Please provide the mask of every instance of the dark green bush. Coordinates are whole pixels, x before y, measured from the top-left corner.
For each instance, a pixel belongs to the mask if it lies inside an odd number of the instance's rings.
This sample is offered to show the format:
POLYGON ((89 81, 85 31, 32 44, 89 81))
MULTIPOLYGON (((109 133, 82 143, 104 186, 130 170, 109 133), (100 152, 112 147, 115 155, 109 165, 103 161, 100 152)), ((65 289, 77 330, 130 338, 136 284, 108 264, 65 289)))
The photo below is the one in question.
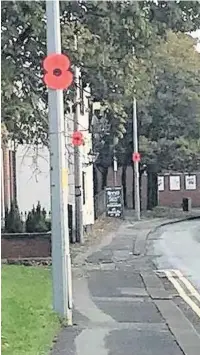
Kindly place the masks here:
POLYGON ((22 233, 23 231, 23 222, 20 215, 19 209, 16 203, 13 202, 12 201, 10 210, 6 209, 5 214, 5 232, 8 233, 22 233))
POLYGON ((41 232, 46 232, 50 230, 51 228, 51 224, 50 226, 49 220, 45 219, 47 214, 44 208, 41 211, 41 206, 39 201, 35 209, 34 205, 32 209, 30 212, 29 211, 26 221, 26 232, 31 233, 36 232, 34 233, 41 232))

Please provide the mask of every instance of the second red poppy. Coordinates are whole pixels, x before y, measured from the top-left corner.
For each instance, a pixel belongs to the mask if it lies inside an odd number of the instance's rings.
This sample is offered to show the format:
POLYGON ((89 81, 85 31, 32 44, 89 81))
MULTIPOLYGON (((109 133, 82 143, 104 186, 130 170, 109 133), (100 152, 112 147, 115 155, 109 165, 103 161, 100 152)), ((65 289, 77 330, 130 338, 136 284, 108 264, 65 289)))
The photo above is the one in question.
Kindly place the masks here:
POLYGON ((141 158, 141 157, 140 153, 136 152, 135 151, 132 155, 132 161, 135 162, 140 162, 141 158))
POLYGON ((84 139, 83 134, 79 131, 75 131, 74 133, 73 131, 72 138, 72 144, 75 146, 79 146, 84 145, 84 139))

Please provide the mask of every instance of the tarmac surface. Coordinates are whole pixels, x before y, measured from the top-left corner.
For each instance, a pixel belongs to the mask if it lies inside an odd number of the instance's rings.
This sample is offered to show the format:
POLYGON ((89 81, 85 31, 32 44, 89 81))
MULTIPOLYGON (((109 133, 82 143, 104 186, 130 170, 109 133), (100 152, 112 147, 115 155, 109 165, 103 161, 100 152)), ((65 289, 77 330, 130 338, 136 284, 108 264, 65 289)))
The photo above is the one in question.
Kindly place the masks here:
MULTIPOLYGON (((181 297, 179 290, 173 284, 175 276, 167 273, 171 266, 178 268, 178 264, 169 263, 169 253, 164 254, 166 246, 163 242, 163 235, 167 230, 169 234, 164 234, 164 240, 170 250, 174 250, 175 255, 180 249, 177 245, 177 249, 172 246, 174 238, 178 238, 178 224, 158 228, 163 221, 158 219, 135 222, 128 220, 124 221, 116 232, 105 237, 100 245, 89 252, 78 256, 74 263, 73 270, 73 287, 74 309, 73 316, 74 326, 63 328, 50 355, 184 355, 200 355, 200 335, 197 323, 199 318, 192 308, 181 297)), ((184 240, 187 240, 188 226, 183 228, 185 235, 184 240)), ((191 268, 191 262, 187 267, 191 268)))
POLYGON ((187 221, 179 223, 173 224, 168 225, 161 228, 159 232, 160 234, 159 238, 154 242, 153 246, 154 250, 153 252, 156 257, 155 262, 158 269, 176 269, 181 270, 182 273, 188 277, 198 290, 200 293, 200 218, 195 220, 187 221))

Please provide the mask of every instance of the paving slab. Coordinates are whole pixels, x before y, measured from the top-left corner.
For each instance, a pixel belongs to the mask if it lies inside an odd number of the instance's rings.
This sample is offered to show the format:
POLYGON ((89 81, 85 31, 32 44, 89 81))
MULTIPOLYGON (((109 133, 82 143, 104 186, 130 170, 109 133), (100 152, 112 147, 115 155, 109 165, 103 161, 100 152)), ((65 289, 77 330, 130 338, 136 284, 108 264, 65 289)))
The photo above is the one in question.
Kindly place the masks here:
POLYGON ((135 331, 129 330, 125 330, 121 331, 114 331, 108 335, 105 341, 106 343, 106 347, 109 348, 109 355, 123 355, 121 354, 130 355, 183 355, 181 350, 175 341, 169 333, 165 331, 157 332, 150 330, 135 331))
POLYGON ((185 355, 199 355, 200 349, 200 336, 197 332, 193 326, 180 309, 171 301, 164 301, 160 300, 155 302, 166 321, 169 327, 171 332, 174 336, 179 344, 185 355))
POLYGON ((119 288, 128 288, 132 286, 143 289, 144 285, 141 277, 139 273, 134 273, 131 268, 129 271, 123 270, 95 271, 89 272, 88 282, 88 286, 91 294, 91 296, 119 296, 121 293, 119 288))
POLYGON ((164 321, 160 313, 156 307, 153 302, 144 300, 134 300, 131 302, 128 301, 119 303, 113 298, 113 302, 99 301, 94 301, 98 308, 102 310, 104 313, 109 314, 112 318, 118 322, 135 322, 148 323, 146 322, 153 323, 160 323, 164 322, 164 321))
POLYGON ((142 288, 130 287, 122 287, 124 288, 119 288, 120 293, 124 296, 141 297, 148 297, 148 294, 146 290, 142 288))

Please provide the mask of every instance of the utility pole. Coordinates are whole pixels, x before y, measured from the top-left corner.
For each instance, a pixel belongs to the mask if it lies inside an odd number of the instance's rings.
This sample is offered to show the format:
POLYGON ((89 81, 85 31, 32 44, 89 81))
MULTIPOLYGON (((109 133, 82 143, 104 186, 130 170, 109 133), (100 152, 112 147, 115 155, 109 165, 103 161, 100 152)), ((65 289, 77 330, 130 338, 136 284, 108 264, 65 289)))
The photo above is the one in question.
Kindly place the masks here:
MULTIPOLYGON (((51 191, 52 232, 52 261, 53 283, 53 306, 55 311, 61 316, 67 318, 68 325, 72 325, 72 295, 71 272, 71 263, 69 247, 68 212, 68 162, 67 149, 65 149, 65 137, 63 97, 63 91, 48 89, 48 96, 49 133, 50 145, 50 169, 51 191)), ((47 32, 47 46, 48 54, 61 53, 60 19, 59 10, 59 0, 46 0, 47 32)))
MULTIPOLYGON (((76 237, 76 241, 82 244, 84 242, 83 225, 83 205, 82 182, 82 174, 81 151, 81 146, 74 146, 74 167, 75 189, 75 215, 76 237)), ((74 120, 74 131, 80 131, 80 81, 79 83, 80 76, 80 72, 79 67, 75 66, 74 76, 75 88, 74 105, 75 109, 74 120)), ((75 49, 78 49, 77 39, 77 35, 75 35, 75 49)))
MULTIPOLYGON (((134 193, 135 207, 136 219, 139 220, 140 220, 140 196, 139 177, 139 163, 138 161, 134 161, 134 193)), ((138 141, 137 122, 137 115, 136 102, 136 98, 134 98, 133 103, 133 149, 134 153, 138 153, 138 141)))

